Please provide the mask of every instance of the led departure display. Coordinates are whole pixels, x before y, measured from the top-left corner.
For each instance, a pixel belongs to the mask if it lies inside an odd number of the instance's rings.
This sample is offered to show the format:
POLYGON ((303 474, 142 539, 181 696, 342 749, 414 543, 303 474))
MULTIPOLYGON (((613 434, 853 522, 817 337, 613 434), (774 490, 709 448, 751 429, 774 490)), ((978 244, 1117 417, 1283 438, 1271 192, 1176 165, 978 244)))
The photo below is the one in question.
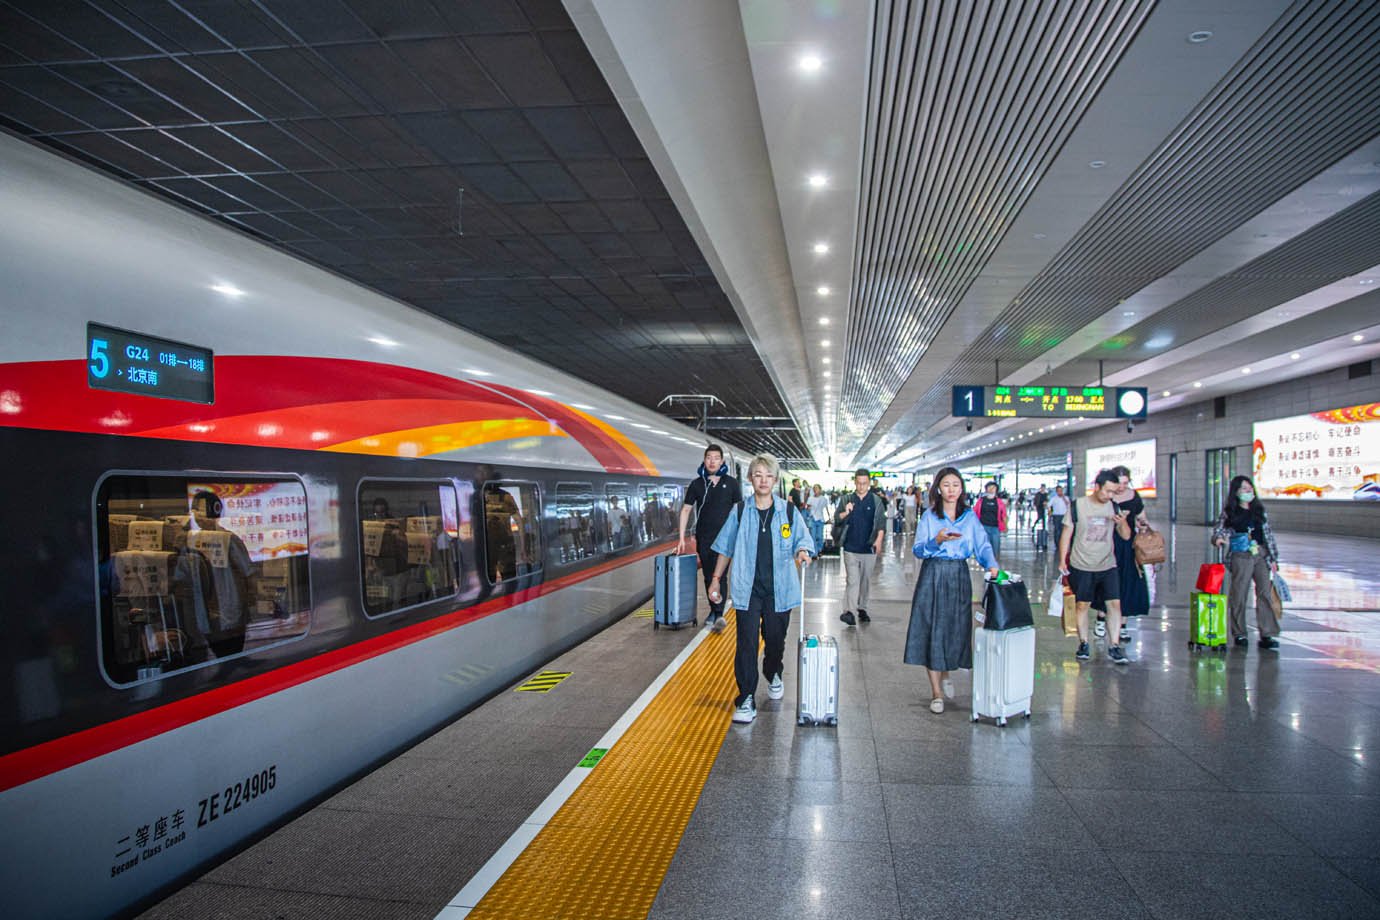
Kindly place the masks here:
POLYGON ((1148 406, 1147 389, 1139 387, 985 386, 955 386, 952 390, 952 414, 957 417, 1022 418, 1123 418, 1138 419, 1146 417, 1148 406))
POLYGON ((208 349, 88 322, 87 329, 87 355, 88 383, 90 387, 148 396, 207 404, 214 403, 213 352, 208 349))

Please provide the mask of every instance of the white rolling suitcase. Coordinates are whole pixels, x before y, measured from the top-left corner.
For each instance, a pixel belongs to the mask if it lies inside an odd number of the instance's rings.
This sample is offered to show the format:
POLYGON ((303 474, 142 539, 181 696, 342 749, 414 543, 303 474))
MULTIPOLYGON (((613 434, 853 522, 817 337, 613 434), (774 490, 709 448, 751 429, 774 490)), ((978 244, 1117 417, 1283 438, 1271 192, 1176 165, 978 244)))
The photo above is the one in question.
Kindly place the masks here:
MULTIPOLYGON (((801 725, 837 725, 839 688, 839 651, 837 641, 833 636, 802 635, 798 645, 797 698, 797 723, 801 725)), ((803 629, 804 597, 804 568, 801 572, 801 620, 803 629)))
POLYGON ((973 690, 972 721, 977 722, 982 716, 994 718, 998 726, 1006 726, 1008 716, 1023 714, 1030 718, 1034 684, 1034 672, 1036 636, 1034 626, 997 631, 979 627, 974 630, 973 653, 973 690))
POLYGON ((801 639, 799 645, 797 683, 797 722, 801 725, 837 725, 838 717, 839 670, 839 654, 837 640, 830 636, 817 636, 812 634, 801 639))

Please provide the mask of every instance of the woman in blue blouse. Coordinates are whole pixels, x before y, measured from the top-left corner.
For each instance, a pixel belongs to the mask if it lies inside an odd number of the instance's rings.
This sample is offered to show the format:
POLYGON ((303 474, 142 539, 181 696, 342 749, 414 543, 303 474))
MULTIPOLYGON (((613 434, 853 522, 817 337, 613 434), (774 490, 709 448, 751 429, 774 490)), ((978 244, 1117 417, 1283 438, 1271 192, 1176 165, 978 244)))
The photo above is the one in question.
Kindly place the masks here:
POLYGON ((954 467, 941 469, 928 493, 929 505, 917 525, 913 552, 923 563, 913 599, 904 662, 927 667, 932 693, 931 712, 943 713, 945 696, 954 696, 948 671, 972 668, 972 584, 966 560, 973 556, 994 575, 998 572, 996 557, 978 517, 969 508, 963 478, 954 467))

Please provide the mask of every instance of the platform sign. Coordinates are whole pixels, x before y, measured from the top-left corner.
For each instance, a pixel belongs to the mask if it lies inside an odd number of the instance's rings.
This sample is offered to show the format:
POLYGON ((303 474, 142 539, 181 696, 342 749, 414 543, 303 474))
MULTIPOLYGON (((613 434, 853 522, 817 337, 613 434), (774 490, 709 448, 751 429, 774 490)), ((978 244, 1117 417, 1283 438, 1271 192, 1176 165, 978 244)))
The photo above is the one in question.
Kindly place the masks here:
POLYGON ((206 404, 214 403, 213 352, 209 349, 88 322, 86 350, 89 387, 147 396, 206 404))
POLYGON ((1022 418, 1145 418, 1148 410, 1148 391, 1142 387, 982 386, 954 386, 952 390, 952 414, 957 417, 1022 418))

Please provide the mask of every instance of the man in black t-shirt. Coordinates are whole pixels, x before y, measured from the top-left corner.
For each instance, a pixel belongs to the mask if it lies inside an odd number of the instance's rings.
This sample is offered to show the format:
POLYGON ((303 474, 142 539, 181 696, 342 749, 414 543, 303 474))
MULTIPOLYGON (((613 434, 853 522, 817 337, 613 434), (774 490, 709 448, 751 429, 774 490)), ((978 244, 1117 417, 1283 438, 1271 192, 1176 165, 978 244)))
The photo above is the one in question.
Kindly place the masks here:
MULTIPOLYGON (((711 547, 724 522, 742 500, 741 488, 737 480, 723 471, 724 463, 723 450, 719 445, 710 444, 705 451, 699 477, 687 487, 679 522, 678 554, 684 554, 687 527, 692 507, 697 511, 695 530, 696 546, 700 561, 700 567, 707 591, 719 555, 711 547)), ((710 614, 706 619, 706 625, 719 632, 728 625, 723 615, 725 603, 722 599, 718 602, 710 601, 710 614)))

